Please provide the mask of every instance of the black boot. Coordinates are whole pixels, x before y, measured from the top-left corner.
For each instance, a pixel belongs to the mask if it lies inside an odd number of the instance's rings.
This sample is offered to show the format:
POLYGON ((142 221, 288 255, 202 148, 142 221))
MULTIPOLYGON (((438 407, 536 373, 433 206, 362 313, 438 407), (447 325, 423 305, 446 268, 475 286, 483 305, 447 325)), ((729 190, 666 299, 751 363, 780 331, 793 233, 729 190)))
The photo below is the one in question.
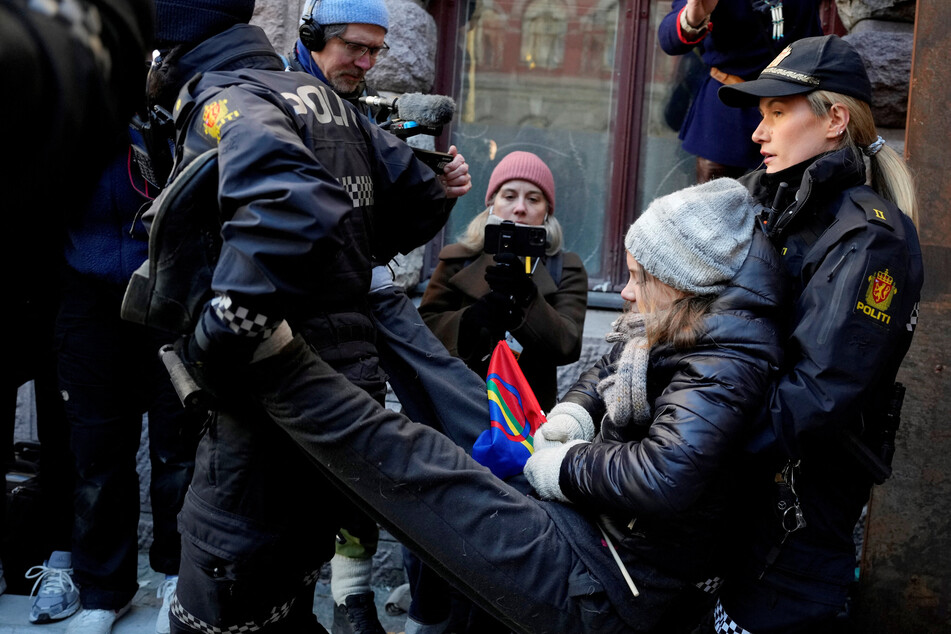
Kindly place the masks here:
POLYGON ((387 634, 378 618, 373 592, 366 593, 347 596, 343 605, 335 605, 332 629, 332 634, 387 634))

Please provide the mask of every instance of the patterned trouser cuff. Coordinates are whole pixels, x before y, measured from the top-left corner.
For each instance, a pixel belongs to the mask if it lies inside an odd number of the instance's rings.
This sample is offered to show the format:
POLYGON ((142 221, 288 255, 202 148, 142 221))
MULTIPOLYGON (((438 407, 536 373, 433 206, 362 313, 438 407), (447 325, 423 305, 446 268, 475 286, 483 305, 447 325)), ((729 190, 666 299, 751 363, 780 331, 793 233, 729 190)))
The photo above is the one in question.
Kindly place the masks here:
MULTIPOLYGON (((249 621, 243 624, 220 626, 213 625, 188 612, 180 603, 176 592, 170 603, 170 613, 185 626, 194 631, 203 634, 241 634, 259 631, 282 620, 288 616, 296 601, 296 596, 283 604, 271 609, 267 618, 260 622, 249 621)), ((319 576, 319 569, 306 574, 302 582, 305 586, 313 583, 319 576)))
POLYGON ((723 583, 723 579, 720 577, 712 577, 702 582, 695 584, 696 587, 705 593, 713 595, 717 594, 723 583))
POLYGON ((730 618, 726 613, 721 603, 718 600, 714 613, 714 623, 715 631, 719 634, 753 634, 742 627, 730 618))

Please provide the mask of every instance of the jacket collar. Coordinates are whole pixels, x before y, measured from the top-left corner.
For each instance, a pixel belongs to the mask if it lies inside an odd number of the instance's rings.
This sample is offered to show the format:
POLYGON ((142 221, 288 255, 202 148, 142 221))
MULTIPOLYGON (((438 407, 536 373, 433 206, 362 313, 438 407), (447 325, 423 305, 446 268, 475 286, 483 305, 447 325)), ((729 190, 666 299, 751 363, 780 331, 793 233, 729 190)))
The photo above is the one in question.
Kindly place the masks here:
POLYGON ((185 54, 177 63, 181 72, 182 86, 199 73, 230 70, 240 68, 255 68, 277 70, 283 70, 284 66, 282 59, 274 50, 263 30, 259 27, 247 24, 239 24, 204 41, 185 54))
MULTIPOLYGON (((805 170, 796 192, 795 200, 781 211, 771 226, 775 232, 782 232, 796 219, 809 201, 816 197, 825 198, 828 192, 840 192, 846 189, 864 184, 866 177, 865 163, 855 155, 851 148, 847 147, 821 156, 805 170)), ((742 179, 756 200, 769 208, 773 202, 772 197, 773 191, 769 188, 765 170, 758 170, 742 179)))

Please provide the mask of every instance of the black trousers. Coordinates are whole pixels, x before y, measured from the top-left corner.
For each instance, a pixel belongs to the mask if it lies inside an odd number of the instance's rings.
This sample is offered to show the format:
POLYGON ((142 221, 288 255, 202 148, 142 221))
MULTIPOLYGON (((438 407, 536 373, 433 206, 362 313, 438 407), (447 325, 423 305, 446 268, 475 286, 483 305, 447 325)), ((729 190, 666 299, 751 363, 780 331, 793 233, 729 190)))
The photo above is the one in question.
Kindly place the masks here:
POLYGON ((155 571, 175 575, 179 569, 180 540, 175 522, 192 474, 197 438, 203 419, 183 410, 156 351, 174 337, 119 319, 123 288, 68 271, 56 324, 59 382, 62 391, 77 475, 71 557, 84 608, 118 609, 130 601, 137 590, 138 524, 140 501, 136 458, 140 443, 144 413, 148 413, 151 474, 150 495, 154 524, 150 563, 155 571))
POLYGON ((323 474, 361 501, 373 516, 436 571, 513 630, 521 632, 626 632, 634 630, 615 613, 599 582, 590 573, 543 505, 493 476, 444 435, 382 407, 318 357, 298 337, 277 356, 251 365, 241 376, 243 391, 258 401, 282 430, 314 460, 323 474))

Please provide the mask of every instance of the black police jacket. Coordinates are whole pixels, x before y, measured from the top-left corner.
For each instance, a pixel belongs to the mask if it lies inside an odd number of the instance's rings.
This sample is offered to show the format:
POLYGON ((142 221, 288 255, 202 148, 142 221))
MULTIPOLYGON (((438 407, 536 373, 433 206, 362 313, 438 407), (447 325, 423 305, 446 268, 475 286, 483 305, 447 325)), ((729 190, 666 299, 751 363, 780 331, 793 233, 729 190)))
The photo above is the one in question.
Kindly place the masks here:
POLYGON ((602 426, 594 442, 570 449, 559 474, 561 490, 573 502, 602 516, 602 523, 626 561, 646 562, 688 581, 699 582, 719 572, 725 539, 733 527, 730 507, 736 458, 749 437, 756 414, 762 409, 765 394, 781 362, 780 312, 784 299, 784 286, 778 256, 760 229, 751 228, 755 235, 748 257, 728 287, 715 299, 703 321, 704 333, 692 348, 681 351, 666 343, 652 346, 647 373, 647 391, 653 419, 644 425, 620 425, 604 415, 605 407, 596 390, 597 383, 613 370, 623 344, 619 344, 580 379, 562 400, 581 404, 602 426))
POLYGON ((209 149, 217 148, 217 199, 221 222, 222 247, 211 284, 216 295, 230 297, 231 308, 206 306, 198 327, 206 351, 248 348, 243 342, 285 318, 298 323, 316 314, 364 313, 372 266, 426 243, 443 225, 452 206, 433 171, 415 158, 411 148, 369 121, 324 84, 306 73, 284 72, 282 62, 258 27, 240 24, 202 43, 178 61, 183 75, 194 75, 182 90, 174 110, 177 133, 176 161, 172 178, 209 149))
MULTIPOLYGON (((870 471, 847 450, 847 430, 877 452, 881 422, 898 368, 910 345, 918 316, 918 303, 923 280, 922 258, 916 230, 910 218, 865 185, 865 164, 847 148, 820 157, 804 172, 795 200, 777 216, 773 238, 794 291, 787 312, 789 324, 784 368, 778 381, 771 387, 767 406, 750 449, 760 458, 762 471, 752 479, 763 486, 750 497, 759 504, 751 509, 753 557, 744 564, 746 578, 755 579, 767 568, 763 581, 786 593, 841 607, 856 566, 853 532, 873 483, 870 471), (767 555, 782 536, 775 508, 774 476, 788 459, 801 461, 795 484, 806 526, 788 536, 772 565, 767 565, 767 555)), ((754 197, 768 205, 772 196, 763 170, 743 178, 754 197)))

